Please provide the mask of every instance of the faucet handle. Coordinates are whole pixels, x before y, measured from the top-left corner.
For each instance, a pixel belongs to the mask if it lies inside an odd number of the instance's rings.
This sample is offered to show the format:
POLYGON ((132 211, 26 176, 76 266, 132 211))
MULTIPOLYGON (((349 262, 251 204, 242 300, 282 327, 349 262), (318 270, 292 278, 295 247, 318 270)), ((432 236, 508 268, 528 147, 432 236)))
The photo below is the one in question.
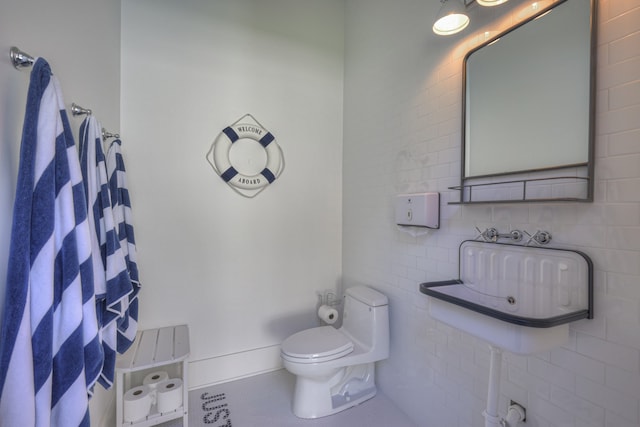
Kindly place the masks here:
POLYGON ((552 239, 552 235, 548 231, 539 230, 533 235, 532 235, 525 231, 529 238, 525 245, 527 246, 533 242, 539 245, 545 245, 549 243, 552 239))
POLYGON ((475 240, 481 239, 486 242, 496 242, 499 236, 499 234, 496 228, 488 228, 483 231, 482 231, 476 226, 476 230, 478 231, 479 235, 475 237, 475 240))

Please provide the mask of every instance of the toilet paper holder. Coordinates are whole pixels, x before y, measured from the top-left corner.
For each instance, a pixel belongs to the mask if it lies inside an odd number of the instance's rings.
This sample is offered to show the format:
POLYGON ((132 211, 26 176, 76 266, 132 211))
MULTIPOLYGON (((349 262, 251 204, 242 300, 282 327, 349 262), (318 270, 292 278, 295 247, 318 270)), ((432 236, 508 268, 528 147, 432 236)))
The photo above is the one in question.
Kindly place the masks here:
POLYGON ((341 298, 339 298, 333 290, 329 290, 317 293, 318 298, 318 302, 317 307, 318 308, 323 305, 329 306, 333 308, 338 308, 341 304, 341 298))
POLYGON ((316 308, 316 312, 318 317, 323 324, 336 326, 336 323, 340 317, 339 311, 341 304, 341 298, 338 298, 334 290, 325 290, 325 291, 317 293, 318 301, 316 308))

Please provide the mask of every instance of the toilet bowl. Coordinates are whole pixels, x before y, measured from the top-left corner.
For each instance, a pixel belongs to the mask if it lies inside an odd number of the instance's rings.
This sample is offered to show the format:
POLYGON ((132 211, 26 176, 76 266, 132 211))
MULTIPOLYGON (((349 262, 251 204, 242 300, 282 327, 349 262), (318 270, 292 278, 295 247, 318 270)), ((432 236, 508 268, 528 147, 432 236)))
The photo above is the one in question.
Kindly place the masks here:
POLYGON ((364 285, 346 289, 344 300, 343 322, 340 330, 330 326, 317 327, 298 332, 289 337, 282 343, 281 356, 285 368, 297 377, 293 401, 293 413, 300 418, 316 418, 334 414, 354 406, 376 395, 375 376, 375 362, 389 357, 389 331, 388 300, 386 296, 364 285))

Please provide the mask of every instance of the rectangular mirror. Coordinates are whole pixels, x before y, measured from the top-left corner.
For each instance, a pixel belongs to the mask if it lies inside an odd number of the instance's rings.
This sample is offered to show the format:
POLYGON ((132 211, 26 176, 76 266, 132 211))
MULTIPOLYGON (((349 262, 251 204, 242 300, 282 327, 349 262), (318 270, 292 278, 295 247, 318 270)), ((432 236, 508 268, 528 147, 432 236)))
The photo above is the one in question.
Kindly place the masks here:
POLYGON ((561 0, 468 53, 464 60, 463 79, 463 141, 462 182, 459 203, 568 200, 575 201, 591 201, 593 197, 594 98, 595 74, 595 0, 561 0))

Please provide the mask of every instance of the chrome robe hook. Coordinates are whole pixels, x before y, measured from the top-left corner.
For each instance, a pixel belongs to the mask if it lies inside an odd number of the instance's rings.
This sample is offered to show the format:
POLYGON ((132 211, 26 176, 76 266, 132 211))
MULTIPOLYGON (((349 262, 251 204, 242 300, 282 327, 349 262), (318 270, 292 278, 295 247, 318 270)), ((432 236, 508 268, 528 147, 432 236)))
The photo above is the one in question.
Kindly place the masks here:
POLYGON ((10 48, 10 58, 14 68, 19 69, 25 68, 33 65, 36 59, 18 48, 14 46, 10 48))

